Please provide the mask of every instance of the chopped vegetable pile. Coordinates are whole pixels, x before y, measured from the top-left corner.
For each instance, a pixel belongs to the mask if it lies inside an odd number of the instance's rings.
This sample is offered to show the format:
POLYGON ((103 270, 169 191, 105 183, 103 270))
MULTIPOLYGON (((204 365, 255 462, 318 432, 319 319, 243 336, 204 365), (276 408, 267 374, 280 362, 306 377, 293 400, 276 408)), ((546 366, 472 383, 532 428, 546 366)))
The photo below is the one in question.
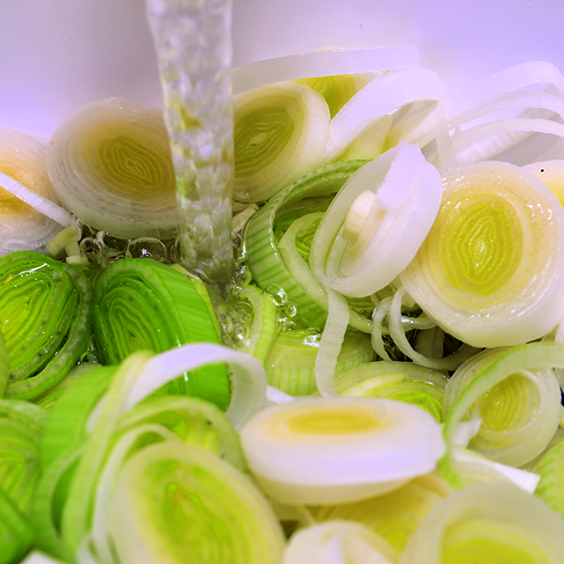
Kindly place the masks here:
MULTIPOLYGON (((564 153, 555 142, 548 158, 533 150, 539 138, 564 138, 564 77, 549 62, 524 63, 473 85, 454 111, 438 73, 420 67, 416 47, 333 49, 256 63, 234 71, 234 195, 230 220, 236 272, 217 287, 183 268, 183 238, 175 196, 175 172, 162 111, 119 99, 97 101, 73 114, 44 142, 31 134, 0 127, 0 456, 0 564, 174 564, 345 564, 473 564, 562 563, 564 548, 564 414, 560 393, 564 382, 564 153)), ((186 129, 200 126, 178 107, 186 129)))

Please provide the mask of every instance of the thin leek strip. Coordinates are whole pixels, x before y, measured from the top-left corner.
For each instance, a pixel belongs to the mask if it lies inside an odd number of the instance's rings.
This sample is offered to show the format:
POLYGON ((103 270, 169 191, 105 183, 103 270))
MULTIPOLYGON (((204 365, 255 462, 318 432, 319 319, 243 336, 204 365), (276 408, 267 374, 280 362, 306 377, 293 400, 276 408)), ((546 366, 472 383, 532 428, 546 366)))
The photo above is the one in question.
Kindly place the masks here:
POLYGON ((53 134, 47 156, 47 168, 58 199, 64 206, 88 225, 121 237, 132 238, 142 236, 170 237, 177 233, 178 221, 175 192, 175 178, 165 124, 160 110, 132 103, 122 98, 112 98, 93 103, 80 109, 64 121, 53 134))
MULTIPOLYGON (((498 357, 484 365, 474 374, 460 391, 457 397, 446 414, 443 433, 448 449, 452 449, 458 426, 480 398, 500 383, 504 381, 514 374, 523 371, 542 370, 548 368, 564 368, 564 346, 558 343, 540 342, 515 347, 501 353, 498 357)), ((447 449, 447 454, 441 461, 441 469, 446 478, 454 485, 460 486, 461 482, 453 465, 452 456, 447 449)), ((543 450, 549 439, 541 445, 537 453, 543 450)), ((552 429, 553 434, 556 430, 557 422, 552 429)), ((445 398, 449 395, 447 386, 445 398)))
POLYGON ((495 73, 480 80, 470 87, 465 86, 463 91, 453 97, 453 114, 456 115, 475 107, 478 107, 508 92, 536 85, 547 84, 556 86, 559 90, 564 90, 564 79, 559 69, 554 65, 545 61, 534 61, 516 65, 495 73))
POLYGON ((110 509, 111 520, 110 525, 117 553, 122 564, 131 564, 139 562, 170 564, 184 561, 247 564, 274 564, 280 561, 284 541, 281 529, 270 507, 258 491, 246 477, 210 453, 197 447, 163 443, 152 445, 135 454, 127 461, 118 484, 116 498, 110 509))
POLYGON ((535 132, 553 135, 559 137, 564 137, 564 125, 547 119, 531 118, 506 118, 474 126, 451 137, 456 157, 460 165, 467 164, 493 157, 517 141, 522 139, 522 134, 535 132), (489 144, 483 147, 479 144, 483 140, 496 135, 493 145, 489 144), (505 133, 513 135, 509 141, 502 137, 505 133), (499 141, 496 145, 495 140, 499 141))
POLYGON ((238 299, 240 299, 242 304, 248 303, 250 307, 252 319, 249 326, 244 325, 243 330, 237 337, 242 340, 235 342, 235 347, 242 352, 249 354, 257 358, 260 362, 264 363, 276 334, 278 322, 278 308, 273 299, 266 293, 261 291, 254 286, 249 285, 237 293, 238 299))
POLYGON ((389 285, 411 261, 430 229, 440 205, 442 190, 439 173, 433 166, 426 162, 420 150, 402 141, 399 145, 362 167, 345 185, 334 200, 322 220, 314 236, 310 261, 314 273, 327 287, 349 296, 367 296, 389 285))
POLYGON ((129 390, 123 404, 123 410, 130 409, 144 398, 185 371, 190 371, 209 364, 227 363, 229 367, 231 379, 231 401, 226 412, 233 425, 237 428, 249 417, 262 408, 265 402, 266 394, 266 377, 263 367, 255 358, 248 355, 222 346, 211 344, 199 344, 197 345, 187 345, 167 351, 149 359, 137 375, 135 381, 129 390))
POLYGON ((534 467, 534 472, 539 475, 540 481, 535 493, 539 497, 558 514, 564 518, 564 485, 562 479, 564 475, 563 471, 564 465, 564 441, 561 441, 542 454, 534 467))
POLYGON ((425 101, 437 102, 444 98, 446 94, 442 82, 437 74, 427 69, 417 69, 390 73, 376 78, 356 94, 340 111, 331 121, 327 151, 323 163, 330 163, 343 152, 358 137, 381 118, 393 114, 403 107, 416 102, 425 101))
POLYGON ((197 445, 208 449, 244 473, 249 471, 241 448, 239 436, 226 415, 214 405, 201 399, 176 396, 159 396, 146 399, 124 413, 117 423, 116 434, 148 424, 158 424, 174 433, 184 443, 197 445))
MULTIPOLYGON (((47 143, 39 140, 30 134, 10 128, 0 128, 0 218, 2 227, 0 231, 0 256, 19 250, 42 251, 48 240, 56 234, 61 228, 59 221, 66 221, 59 215, 55 215, 55 220, 48 217, 57 202, 47 173, 45 155, 47 143)), ((69 213, 59 208, 58 214, 62 213, 70 221, 69 213)))
POLYGON ((538 499, 510 483, 479 483, 454 493, 434 507, 411 538, 400 558, 400 564, 449 564, 469 562, 471 558, 484 564, 512 564, 516 562, 534 562, 540 564, 556 564, 561 561, 564 545, 564 524, 560 518, 538 499))
POLYGON ((87 277, 74 268, 59 263, 41 254, 21 250, 0 259, 0 279, 3 283, 0 292, 0 313, 4 321, 3 332, 10 361, 10 380, 5 391, 6 397, 25 399, 33 398, 60 381, 77 362, 87 347, 91 337, 90 320, 92 296, 92 289, 87 277))
POLYGON ((261 61, 234 70, 232 74, 233 90, 235 94, 261 87, 265 85, 289 80, 350 74, 366 73, 416 68, 420 65, 418 49, 410 44, 405 46, 381 47, 354 49, 336 49, 322 50, 261 61))
POLYGON ((348 304, 343 296, 332 290, 328 290, 328 315, 326 324, 323 331, 315 363, 315 379, 317 388, 322 397, 330 397, 338 395, 336 389, 334 379, 335 379, 337 362, 342 346, 346 332, 349 320, 347 315, 348 311, 348 304))
POLYGON ((375 307, 372 316, 371 340, 374 349, 380 358, 385 361, 392 361, 385 347, 383 336, 384 333, 383 320, 389 313, 393 297, 386 297, 375 307))
POLYGON ((300 398, 291 402, 265 408, 250 419, 241 430, 241 439, 250 468, 263 491, 276 500, 288 504, 327 504, 358 500, 396 489, 411 478, 432 471, 444 450, 439 426, 429 414, 419 408, 403 403, 373 398, 337 398, 300 398))
POLYGON ((359 159, 372 160, 389 148, 388 137, 393 121, 393 116, 389 115, 379 119, 352 142, 347 148, 336 160, 346 160, 359 159))
POLYGON ((470 357, 477 353, 479 349, 470 347, 465 344, 456 352, 443 358, 432 358, 419 353, 410 345, 405 334, 405 329, 401 321, 401 312, 402 300, 405 294, 405 288, 400 288, 396 293, 390 305, 389 318, 390 334, 398 348, 408 357, 418 364, 430 368, 434 368, 438 370, 454 370, 470 357))
POLYGON ((308 87, 290 83, 282 83, 249 92, 234 99, 234 126, 235 174, 234 197, 238 200, 248 202, 265 201, 292 182, 319 167, 325 152, 329 129, 330 118, 328 105, 322 95, 308 87))
POLYGON ((564 267, 564 212, 553 194, 531 173, 509 164, 492 162, 470 165, 453 170, 443 179, 444 195, 437 219, 415 258, 399 277, 407 291, 423 310, 447 332, 462 341, 476 347, 491 347, 521 344, 549 333, 562 318, 564 311, 564 295, 561 290, 564 267))
POLYGON ((443 411, 442 406, 445 388, 448 380, 443 373, 411 363, 380 361, 362 364, 356 367, 352 368, 336 377, 336 385, 339 395, 353 397, 376 397, 409 403, 417 406, 428 412, 441 424, 443 417, 443 411))
POLYGON ((332 564, 336 562, 341 562, 349 564, 395 564, 398 560, 398 554, 380 536, 361 524, 336 520, 325 523, 314 525, 300 530, 292 536, 284 552, 283 564, 332 564))
POLYGON ((410 537, 417 529, 431 509, 438 503, 452 493, 452 488, 434 472, 413 479, 400 488, 388 493, 356 502, 309 508, 316 521, 320 523, 345 520, 362 524, 377 534, 399 553, 403 551, 410 537))
MULTIPOLYGON (((279 288, 287 298, 297 309, 297 320, 305 327, 320 327, 325 323, 326 310, 313 303, 306 292, 295 280, 292 273, 286 266, 278 248, 278 240, 275 233, 277 221, 284 210, 288 210, 302 202, 310 203, 315 198, 324 198, 334 195, 352 174, 363 165, 365 161, 342 161, 316 171, 295 182, 276 195, 258 212, 251 217, 246 227, 245 244, 247 252, 246 263, 259 287, 268 291, 275 287, 279 288)), ((306 212, 300 207, 302 216, 306 212)))
MULTIPOLYGON (((97 280, 93 311, 94 333, 97 349, 104 363, 117 364, 137 350, 149 350, 159 353, 174 347, 199 342, 221 343, 218 325, 207 290, 201 280, 181 273, 152 259, 123 259, 113 264, 104 271, 97 280)), ((160 392, 199 396, 225 408, 228 404, 230 392, 228 377, 224 367, 212 366, 182 377, 160 392)))
MULTIPOLYGON (((272 386, 283 392, 292 396, 310 395, 318 391, 315 375, 316 358, 320 347, 320 334, 306 330, 281 331, 274 340, 264 363, 268 382, 272 386)), ((366 334, 354 331, 348 331, 345 335, 338 355, 335 370, 336 375, 348 370, 363 362, 368 362, 373 359, 374 355, 369 338, 366 334)))
POLYGON ((4 391, 9 379, 10 369, 10 361, 5 339, 1 330, 0 332, 0 392, 4 391))

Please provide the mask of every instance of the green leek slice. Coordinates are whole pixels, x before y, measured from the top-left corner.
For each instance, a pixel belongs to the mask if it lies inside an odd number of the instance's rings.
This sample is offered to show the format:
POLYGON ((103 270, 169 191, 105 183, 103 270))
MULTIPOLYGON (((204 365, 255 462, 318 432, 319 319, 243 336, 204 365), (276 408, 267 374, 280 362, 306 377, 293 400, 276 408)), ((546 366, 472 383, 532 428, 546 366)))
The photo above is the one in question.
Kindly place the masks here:
MULTIPOLYGON (((118 364, 133 352, 140 350, 150 350, 157 353, 186 344, 200 342, 221 343, 218 325, 206 288, 199 279, 185 275, 152 259, 123 259, 113 264, 102 273, 96 284, 93 314, 95 342, 104 363, 118 364)), ((228 375, 224 367, 218 365, 204 368, 178 379, 162 389, 160 393, 175 393, 202 397, 225 409, 229 403, 230 391, 228 375)))
POLYGON ((564 315, 564 294, 561 290, 564 272, 564 211, 554 196, 532 173, 506 163, 491 162, 472 165, 452 170, 443 180, 444 192, 442 205, 434 225, 415 258, 400 278, 411 297, 446 331, 464 342, 477 347, 511 346, 524 343, 549 333, 564 315))
POLYGON ((69 210, 90 226, 126 238, 149 236, 164 238, 174 236, 177 232, 178 217, 176 203, 175 178, 166 128, 161 110, 132 103, 122 98, 112 98, 95 102, 80 109, 64 121, 53 134, 47 156, 48 172, 59 200, 69 210))
POLYGON ((452 493, 453 489, 437 473, 433 472, 424 476, 416 477, 398 489, 378 496, 356 502, 333 505, 309 507, 316 522, 331 522, 337 520, 343 520, 360 523, 376 533, 399 553, 403 551, 408 541, 432 508, 452 493))
POLYGON ((330 115, 328 105, 322 95, 308 87, 290 83, 282 83, 245 93, 234 99, 235 198, 241 201, 252 202, 265 201, 295 180, 319 167, 325 151, 329 128, 330 115))
POLYGON ((54 385, 63 378, 76 363, 88 346, 91 336, 90 322, 91 316, 92 290, 90 283, 84 274, 70 266, 61 264, 41 254, 25 251, 20 251, 0 258, 0 317, 4 318, 3 332, 10 361, 10 379, 5 392, 7 397, 25 399, 33 398, 54 385))
MULTIPOLYGON (((269 384, 282 391, 292 396, 310 395, 317 391, 317 385, 315 377, 315 363, 319 348, 320 340, 319 333, 307 330, 296 330, 279 332, 271 346, 264 363, 269 384)), ((345 336, 337 359, 336 370, 337 375, 352 369, 359 364, 372 360, 374 355, 369 336, 363 333, 351 330, 345 336)))
POLYGON ((564 524, 558 515, 536 497, 526 493, 516 486, 508 483, 479 483, 454 493, 433 507, 410 540, 400 558, 400 564, 469 564, 475 562, 482 564, 556 564, 561 561, 564 550, 564 524))
POLYGON ((282 293, 289 303, 293 304, 297 310, 296 321, 306 327, 320 327, 325 323, 326 310, 311 299, 310 294, 319 291, 318 286, 314 288, 303 288, 295 279, 294 275, 287 266, 278 248, 278 242, 283 234, 278 229, 279 224, 285 231, 292 221, 312 211, 324 211, 329 203, 326 198, 335 194, 352 174, 363 165, 366 161, 342 161, 318 170, 293 183, 275 196, 260 210, 249 219, 245 233, 246 263, 259 287, 272 293, 282 293), (317 207, 318 199, 322 199, 322 210, 317 207))
POLYGON ((444 392, 448 379, 443 373, 411 363, 384 361, 362 364, 336 376, 336 387, 340 395, 354 397, 376 397, 409 403, 417 406, 428 412, 441 424, 443 417, 443 402, 444 392))
POLYGON ((534 472, 540 476, 540 481, 535 493, 539 497, 559 515, 564 519, 564 485, 563 481, 564 473, 564 442, 560 441, 559 443, 553 446, 544 453, 539 458, 534 467, 534 472))
POLYGON ((241 440, 251 470, 262 489, 272 498, 285 504, 328 504, 360 500, 396 489, 412 478, 432 471, 445 450, 440 434, 440 427, 430 415, 420 408, 404 403, 374 398, 337 398, 299 398, 290 402, 265 408, 247 421, 241 430, 241 440))
MULTIPOLYGON (((18 181, 39 196, 56 202, 55 195, 47 173, 45 153, 47 148, 47 142, 22 131, 6 128, 0 128, 0 172, 18 181)), ((19 250, 43 251, 47 242, 62 228, 58 223, 50 219, 6 190, 2 184, 5 180, 0 179, 0 256, 19 250)))
POLYGON ((163 443, 149 446, 131 457, 126 464, 120 478, 116 498, 111 510, 111 531, 121 564, 132 564, 140 562, 168 564, 190 561, 196 563, 276 564, 280 562, 284 542, 281 529, 269 505, 246 477, 210 453, 197 447, 163 443))

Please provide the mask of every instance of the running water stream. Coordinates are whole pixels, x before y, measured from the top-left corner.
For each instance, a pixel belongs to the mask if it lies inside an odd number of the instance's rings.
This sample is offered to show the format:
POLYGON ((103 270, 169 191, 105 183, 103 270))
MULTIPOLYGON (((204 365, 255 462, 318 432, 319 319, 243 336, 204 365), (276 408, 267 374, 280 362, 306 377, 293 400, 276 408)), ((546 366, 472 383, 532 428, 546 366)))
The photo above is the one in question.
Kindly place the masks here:
POLYGON ((147 15, 155 43, 163 92, 164 114, 170 140, 176 176, 181 230, 181 261, 184 266, 207 282, 218 286, 231 279, 234 270, 233 247, 231 235, 233 170, 233 126, 231 92, 231 0, 147 0, 147 15))

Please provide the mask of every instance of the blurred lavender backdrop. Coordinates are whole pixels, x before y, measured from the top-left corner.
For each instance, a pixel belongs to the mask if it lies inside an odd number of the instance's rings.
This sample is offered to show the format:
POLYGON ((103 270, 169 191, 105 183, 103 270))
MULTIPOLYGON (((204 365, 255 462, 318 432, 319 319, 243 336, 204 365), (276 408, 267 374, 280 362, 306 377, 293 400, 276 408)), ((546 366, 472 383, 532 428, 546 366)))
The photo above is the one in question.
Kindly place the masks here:
MULTIPOLYGON (((558 16, 562 9, 562 0, 476 0, 470 1, 418 0, 233 0, 234 67, 265 58, 301 52, 325 46, 361 47, 413 43, 419 46, 423 65, 441 72, 448 90, 453 92, 474 80, 513 64, 538 59, 550 60, 564 69, 564 37, 558 16)), ((139 103, 160 106, 160 89, 151 39, 145 17, 143 0, 3 0, 0 11, 0 124, 48 136, 70 112, 89 102, 118 94, 139 103)))

